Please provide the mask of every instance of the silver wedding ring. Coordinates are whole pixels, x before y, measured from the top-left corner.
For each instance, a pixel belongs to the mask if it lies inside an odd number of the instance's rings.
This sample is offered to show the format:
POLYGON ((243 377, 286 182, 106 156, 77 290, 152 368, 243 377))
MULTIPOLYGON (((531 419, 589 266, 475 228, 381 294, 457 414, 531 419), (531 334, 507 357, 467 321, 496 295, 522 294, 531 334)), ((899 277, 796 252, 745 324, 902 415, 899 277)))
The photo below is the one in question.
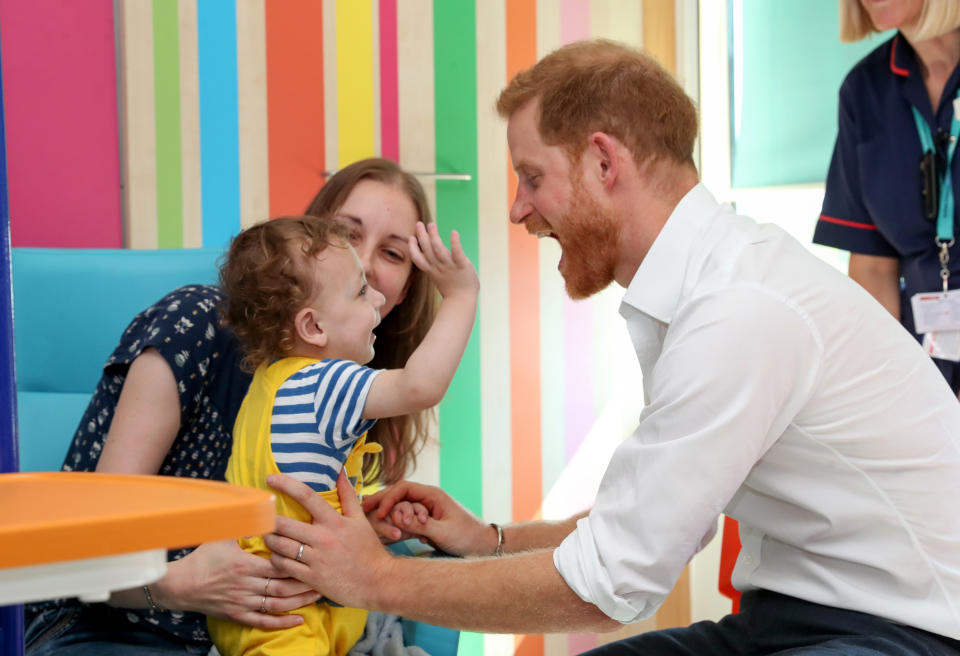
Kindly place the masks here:
POLYGON ((300 546, 295 559, 297 562, 301 562, 305 544, 301 541, 300 546))
POLYGON ((263 594, 264 596, 268 596, 268 586, 272 579, 272 577, 267 577, 266 582, 263 590, 263 594))
POLYGON ((259 609, 260 614, 261 613, 265 613, 267 612, 265 604, 267 599, 267 595, 263 595, 259 609))

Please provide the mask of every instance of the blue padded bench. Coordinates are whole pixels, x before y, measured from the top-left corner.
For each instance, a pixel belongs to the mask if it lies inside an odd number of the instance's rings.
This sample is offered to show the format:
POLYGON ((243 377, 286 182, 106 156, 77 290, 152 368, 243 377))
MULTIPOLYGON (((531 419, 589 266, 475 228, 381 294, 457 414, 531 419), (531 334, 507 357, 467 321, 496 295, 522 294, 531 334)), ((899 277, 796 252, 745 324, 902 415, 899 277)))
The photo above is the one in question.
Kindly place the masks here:
MULTIPOLYGON (((222 253, 221 249, 180 249, 158 250, 12 248, 15 359, 18 411, 20 471, 58 471, 73 434, 101 375, 103 365, 132 317, 173 289, 185 284, 216 283, 218 260, 222 253)), ((455 630, 404 620, 405 642, 419 646, 433 656, 455 656, 460 633, 455 630)), ((407 552, 402 544, 394 549, 402 554, 407 552)))

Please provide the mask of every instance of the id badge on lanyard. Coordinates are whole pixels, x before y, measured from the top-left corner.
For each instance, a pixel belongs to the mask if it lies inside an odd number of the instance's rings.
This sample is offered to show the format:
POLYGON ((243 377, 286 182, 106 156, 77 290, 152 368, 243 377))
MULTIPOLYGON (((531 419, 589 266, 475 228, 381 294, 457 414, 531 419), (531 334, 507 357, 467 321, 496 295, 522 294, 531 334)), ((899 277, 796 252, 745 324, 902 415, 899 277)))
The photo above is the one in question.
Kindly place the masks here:
MULTIPOLYGON (((960 362, 960 290, 948 291, 950 273, 949 268, 950 248, 955 244, 954 231, 954 199, 952 185, 952 162, 960 132, 960 90, 956 97, 953 103, 953 113, 944 175, 937 180, 935 168, 924 173, 939 183, 939 197, 935 193, 936 186, 929 182, 925 185, 925 209, 933 218, 931 210, 936 207, 936 243, 939 255, 942 290, 917 293, 910 298, 917 333, 923 335, 923 348, 933 357, 960 362)), ((929 125, 914 106, 912 110, 924 153, 923 163, 935 163, 935 150, 929 125)))

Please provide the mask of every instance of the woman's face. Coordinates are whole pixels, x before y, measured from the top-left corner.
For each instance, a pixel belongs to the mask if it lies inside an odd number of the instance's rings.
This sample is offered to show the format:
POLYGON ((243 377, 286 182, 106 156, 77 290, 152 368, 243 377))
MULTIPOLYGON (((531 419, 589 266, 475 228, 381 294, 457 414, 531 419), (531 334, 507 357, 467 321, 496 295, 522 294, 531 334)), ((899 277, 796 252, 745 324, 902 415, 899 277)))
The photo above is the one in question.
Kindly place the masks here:
POLYGON ((359 258, 369 284, 385 296, 385 301, 380 311, 381 316, 385 316, 404 299, 408 287, 413 266, 408 245, 408 237, 413 236, 419 216, 416 207, 405 191, 397 185, 366 179, 356 184, 336 214, 336 218, 347 225, 351 232, 351 242, 359 258))
POLYGON ((923 7, 923 0, 860 0, 862 6, 867 12, 875 28, 880 31, 891 29, 900 29, 912 27, 918 20, 923 7))

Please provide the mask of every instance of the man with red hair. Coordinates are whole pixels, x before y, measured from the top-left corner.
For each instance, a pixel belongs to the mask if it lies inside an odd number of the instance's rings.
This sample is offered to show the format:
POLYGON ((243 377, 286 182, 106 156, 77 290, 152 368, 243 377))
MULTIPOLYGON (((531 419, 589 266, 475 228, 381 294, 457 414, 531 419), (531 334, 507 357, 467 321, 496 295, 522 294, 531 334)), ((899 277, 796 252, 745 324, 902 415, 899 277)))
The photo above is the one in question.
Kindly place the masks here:
POLYGON ((312 526, 279 520, 277 534, 266 538, 278 567, 337 601, 469 630, 509 633, 604 631, 651 616, 670 592, 685 565, 713 536, 721 512, 740 521, 742 551, 732 580, 744 592, 740 614, 677 629, 652 632, 597 648, 596 654, 744 655, 775 654, 960 654, 960 405, 919 344, 865 291, 775 226, 760 225, 718 202, 699 182, 693 159, 697 111, 674 80, 651 57, 606 40, 567 45, 516 76, 498 98, 519 183, 509 219, 539 237, 557 239, 563 252, 558 266, 572 298, 586 297, 615 282, 625 289, 621 310, 641 364, 646 405, 637 428, 612 457, 591 510, 564 521, 488 526, 437 489, 404 482, 364 502, 383 517, 398 499, 421 501, 432 513, 419 532, 449 553, 488 557, 461 559, 396 559, 380 547, 349 487, 341 483, 344 517, 316 504, 294 481, 275 477, 272 486, 304 502, 315 518, 312 526))

